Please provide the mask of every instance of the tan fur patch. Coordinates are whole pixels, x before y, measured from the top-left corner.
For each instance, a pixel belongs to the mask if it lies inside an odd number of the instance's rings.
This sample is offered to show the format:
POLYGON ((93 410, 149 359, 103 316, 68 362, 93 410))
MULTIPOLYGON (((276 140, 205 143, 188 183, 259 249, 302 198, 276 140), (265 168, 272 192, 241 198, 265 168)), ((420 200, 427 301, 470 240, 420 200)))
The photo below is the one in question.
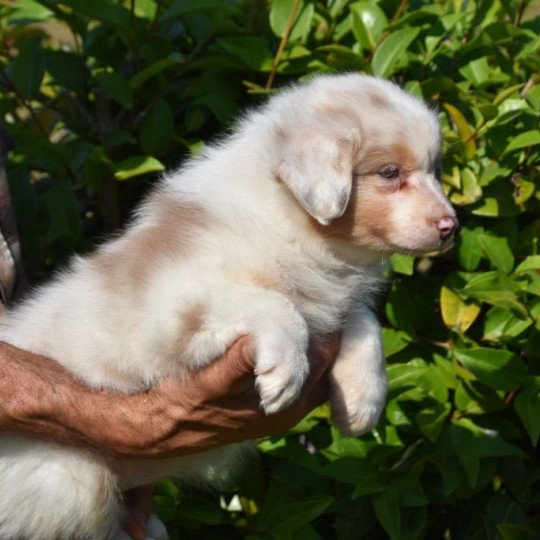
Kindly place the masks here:
POLYGON ((368 99, 371 105, 376 108, 387 109, 391 108, 391 104, 385 97, 380 94, 371 91, 368 95, 368 99))
POLYGON ((366 151, 364 155, 360 156, 360 160, 356 168, 357 173, 362 175, 375 173, 383 167, 387 165, 399 165, 402 169, 410 171, 415 169, 418 165, 416 157, 407 146, 397 143, 387 146, 378 146, 370 148, 366 151))
POLYGON ((164 257, 188 256, 193 244, 194 234, 209 225, 208 215, 204 209, 193 204, 180 202, 170 195, 162 193, 154 193, 145 204, 146 211, 151 217, 149 223, 129 229, 122 238, 98 251, 90 258, 90 262, 97 269, 107 288, 114 290, 124 286, 140 287, 144 285, 149 274, 164 257))
POLYGON ((342 216, 326 226, 314 224, 318 233, 326 237, 332 237, 352 242, 357 245, 379 249, 384 245, 391 234, 392 227, 390 207, 386 204, 384 194, 371 189, 359 190, 358 182, 354 182, 349 205, 342 216))
POLYGON ((184 312, 178 313, 178 322, 172 339, 163 345, 165 354, 175 365, 189 370, 195 367, 181 361, 185 358, 193 337, 202 330, 205 321, 206 309, 202 303, 197 302, 193 304, 184 312))
POLYGON ((390 147, 390 153, 401 167, 403 169, 409 171, 415 170, 418 166, 418 159, 407 145, 396 143, 390 147))
POLYGON ((252 284, 258 287, 270 290, 277 291, 283 291, 283 286, 279 282, 279 280, 269 274, 262 271, 255 271, 248 277, 248 281, 252 284))

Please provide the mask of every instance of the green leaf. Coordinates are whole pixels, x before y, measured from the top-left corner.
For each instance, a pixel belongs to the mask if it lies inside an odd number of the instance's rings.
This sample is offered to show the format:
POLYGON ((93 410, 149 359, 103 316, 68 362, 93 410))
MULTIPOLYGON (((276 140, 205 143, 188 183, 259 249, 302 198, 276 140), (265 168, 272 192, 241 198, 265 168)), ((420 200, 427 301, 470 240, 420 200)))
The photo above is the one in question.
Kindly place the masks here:
POLYGON ((415 258, 412 256, 397 254, 392 257, 391 263, 393 271, 399 273, 411 276, 414 272, 414 264, 415 258))
POLYGON ((235 37, 221 38, 217 40, 217 44, 224 50, 230 53, 239 59, 248 67, 256 71, 269 71, 272 66, 272 57, 268 48, 267 40, 259 37, 243 37, 235 37))
POLYGON ((437 403, 435 406, 421 410, 416 414, 415 419, 420 430, 427 439, 432 442, 436 442, 451 411, 451 405, 448 403, 437 403))
POLYGON ((85 84, 86 68, 83 57, 75 53, 61 50, 44 49, 44 53, 47 70, 52 76, 57 84, 82 95, 85 90, 85 84))
POLYGON ((485 82, 489 80, 490 74, 488 63, 486 57, 481 57, 477 59, 470 62, 465 66, 459 70, 462 75, 466 78, 476 87, 480 87, 485 82))
POLYGON ((162 14, 159 18, 160 21, 166 21, 172 19, 178 19, 188 14, 205 10, 213 10, 219 13, 222 10, 226 10, 227 6, 222 0, 175 0, 162 14))
POLYGON ((48 213, 51 221, 47 234, 49 240, 66 239, 73 248, 80 229, 80 222, 77 207, 77 202, 72 191, 68 188, 66 184, 56 183, 46 192, 48 213))
POLYGON ((184 63, 184 57, 178 51, 170 54, 166 57, 152 63, 135 74, 129 81, 130 88, 134 90, 140 88, 145 82, 173 66, 184 63))
POLYGON ((165 169, 164 165, 154 158, 150 156, 137 155, 126 159, 117 164, 116 167, 115 177, 119 180, 125 180, 137 176, 153 172, 160 172, 165 169))
POLYGON ((387 366, 387 373, 389 388, 390 391, 399 389, 405 387, 416 387, 418 382, 419 377, 426 373, 428 366, 422 359, 415 359, 403 364, 395 364, 387 366))
POLYGON ((463 295, 490 303, 490 304, 509 309, 513 309, 527 317, 527 311, 523 305, 518 301, 517 292, 523 288, 523 285, 515 281, 507 276, 496 271, 486 272, 471 277, 465 287, 459 291, 463 295))
POLYGON ((518 388, 522 380, 522 377, 518 370, 510 362, 514 357, 513 353, 503 349, 473 348, 469 349, 453 349, 453 356, 458 360, 469 370, 483 383, 493 388, 510 391, 518 388))
POLYGON ((114 72, 111 68, 96 69, 92 73, 93 76, 98 83, 100 87, 116 101, 121 105, 127 108, 131 108, 133 99, 132 92, 127 79, 118 73, 114 72))
POLYGON ((460 174, 460 192, 456 192, 451 195, 451 202, 457 205, 462 205, 471 204, 479 200, 482 196, 482 188, 480 187, 478 177, 469 168, 465 167, 460 174))
POLYGON ((387 36, 382 43, 380 43, 372 59, 372 67, 374 75, 380 77, 389 77, 393 72, 399 59, 402 58, 408 48, 417 36, 420 30, 419 28, 404 28, 394 32, 387 36))
POLYGON ((522 391, 514 401, 514 407, 517 413, 526 429, 533 446, 537 445, 540 435, 540 377, 536 376, 530 376, 525 379, 522 391))
POLYGON ((515 274, 518 274, 532 270, 540 270, 540 255, 535 255, 533 256, 528 256, 525 260, 521 262, 515 270, 515 274))
POLYGON ((473 271, 477 269, 482 258, 482 252, 479 241, 479 237, 483 234, 484 230, 480 227, 476 227, 472 229, 465 227, 460 230, 458 242, 458 256, 461 264, 464 269, 469 271, 473 271))
POLYGON ((507 274, 511 272, 514 266, 514 257, 506 239, 504 238, 497 237, 491 234, 480 234, 478 237, 478 242, 489 259, 496 268, 507 274))
POLYGON ((141 124, 139 141, 142 151, 148 155, 159 156, 167 150, 172 140, 174 133, 174 120, 172 110, 168 102, 161 98, 157 98, 150 106, 147 111, 141 124))
POLYGON ((321 472, 325 475, 345 483, 354 484, 356 487, 351 496, 352 500, 367 494, 379 492, 384 489, 384 479, 380 473, 364 459, 360 457, 341 457, 323 467, 321 472))
POLYGON ((392 540, 400 540, 401 518, 399 504, 399 492, 394 487, 389 487, 382 492, 372 495, 371 500, 377 519, 381 525, 388 534, 392 540))
POLYGON ((360 43, 364 49, 374 49, 384 30, 388 25, 388 20, 384 12, 376 2, 372 0, 361 0, 354 2, 350 5, 353 18, 353 22, 352 26, 355 37, 360 43))
POLYGON ((501 524, 496 524, 497 530, 500 536, 501 540, 531 540, 531 530, 529 526, 511 523, 503 523, 501 524))
POLYGON ((396 487, 399 492, 400 505, 403 507, 425 506, 428 501, 420 481, 420 475, 421 471, 419 466, 417 466, 405 474, 398 476, 396 480, 393 482, 393 486, 396 487))
POLYGON ((515 338, 533 324, 532 319, 525 317, 518 317, 506 308, 494 307, 486 315, 484 326, 484 334, 483 339, 496 342, 501 339, 506 338, 515 338))
POLYGON ((504 151, 504 155, 515 150, 519 150, 525 148, 535 146, 540 144, 540 131, 536 130, 532 130, 517 134, 514 138, 512 138, 504 151))
POLYGON ((382 334, 384 350, 385 358, 393 355, 404 349, 410 343, 410 339, 405 333, 397 331, 393 329, 389 328, 382 328, 382 334))
POLYGON ((470 125, 461 111, 453 105, 449 103, 444 103, 443 106, 456 126, 462 143, 464 148, 466 158, 471 159, 476 153, 475 133, 473 129, 470 125))
POLYGON ((324 512, 334 500, 330 497, 318 497, 303 501, 284 501, 273 506, 261 519, 259 523, 259 527, 265 528, 271 532, 274 537, 284 537, 283 535, 289 534, 308 524, 324 512))
POLYGON ((8 68, 9 74, 13 83, 23 98, 30 100, 38 97, 45 71, 45 67, 41 44, 41 37, 37 36, 26 41, 21 47, 17 56, 8 68))
POLYGON ((20 25, 38 22, 43 22, 51 18, 55 14, 46 7, 33 0, 17 0, 17 2, 12 4, 12 8, 14 9, 14 13, 10 15, 8 19, 10 25, 21 24, 20 25))
POLYGON ((62 0, 62 4, 71 7, 73 12, 86 15, 92 19, 105 22, 117 29, 122 31, 129 32, 130 24, 130 12, 122 6, 116 3, 113 3, 108 0, 62 0))
MULTIPOLYGON (((279 37, 283 37, 285 33, 294 5, 297 0, 274 0, 271 5, 270 14, 270 26, 275 35, 279 37)), ((291 42, 304 37, 309 31, 314 11, 314 7, 312 3, 308 3, 300 2, 299 8, 296 13, 291 29, 289 40, 291 42)))

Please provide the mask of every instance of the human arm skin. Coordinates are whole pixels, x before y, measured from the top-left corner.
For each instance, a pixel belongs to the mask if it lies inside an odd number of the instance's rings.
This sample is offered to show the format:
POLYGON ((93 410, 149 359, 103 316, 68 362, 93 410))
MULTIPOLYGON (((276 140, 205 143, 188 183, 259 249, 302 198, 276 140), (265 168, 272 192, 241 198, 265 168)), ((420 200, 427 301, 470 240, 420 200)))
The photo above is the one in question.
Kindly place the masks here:
POLYGON ((190 454, 242 440, 286 431, 328 397, 327 370, 339 350, 339 337, 333 336, 310 347, 311 374, 299 399, 287 410, 267 417, 260 408, 253 374, 254 354, 248 337, 240 338, 223 356, 202 370, 183 379, 168 379, 145 393, 126 395, 89 388, 75 379, 56 362, 0 342, 0 431, 29 435, 120 456, 153 457, 166 457, 190 454))

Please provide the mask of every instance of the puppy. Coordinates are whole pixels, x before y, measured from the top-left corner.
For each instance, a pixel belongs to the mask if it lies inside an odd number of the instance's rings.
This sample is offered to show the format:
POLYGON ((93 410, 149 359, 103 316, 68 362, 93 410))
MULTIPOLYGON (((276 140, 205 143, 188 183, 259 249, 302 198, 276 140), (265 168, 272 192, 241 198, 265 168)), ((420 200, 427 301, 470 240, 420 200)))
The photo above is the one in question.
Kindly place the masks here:
MULTIPOLYGON (((436 117, 423 103, 387 81, 356 74, 323 76, 278 93, 267 105, 243 118, 234 133, 164 179, 140 207, 124 234, 100 247, 93 255, 75 259, 68 270, 9 313, 0 330, 0 338, 22 348, 54 358, 88 385, 128 393, 145 390, 162 378, 196 371, 223 353, 239 336, 250 334, 256 349, 256 382, 263 409, 271 415, 296 399, 309 372, 306 350, 310 337, 336 331, 343 333, 341 350, 330 375, 333 418, 344 434, 360 434, 376 424, 384 404, 386 387, 379 325, 369 306, 379 283, 377 262, 395 252, 413 253, 441 248, 451 241, 457 218, 439 184, 440 130, 436 117)), ((185 458, 153 462, 128 461, 112 464, 102 456, 45 442, 4 435, 0 437, 0 529, 1 539, 100 539, 117 537, 122 509, 120 491, 168 475, 199 475, 226 466, 236 449, 228 447, 185 458)))

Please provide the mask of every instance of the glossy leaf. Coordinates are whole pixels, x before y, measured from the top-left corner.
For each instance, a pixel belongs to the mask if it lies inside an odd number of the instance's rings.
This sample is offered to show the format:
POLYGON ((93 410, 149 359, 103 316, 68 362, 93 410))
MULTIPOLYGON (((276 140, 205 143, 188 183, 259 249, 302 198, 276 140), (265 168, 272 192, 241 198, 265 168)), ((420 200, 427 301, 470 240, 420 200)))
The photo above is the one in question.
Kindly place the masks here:
POLYGON ((378 46, 373 57, 372 64, 373 74, 380 77, 389 77, 394 71, 397 63, 417 36, 419 32, 419 28, 405 28, 396 31, 387 36, 378 46))
POLYGON ((480 306, 473 302, 464 302, 459 295, 447 287, 443 286, 441 290, 440 300, 442 316, 445 323, 448 327, 457 329, 463 332, 467 330, 474 322, 480 313, 480 306))
POLYGON ((123 180, 149 173, 156 172, 160 172, 164 170, 164 165, 154 158, 150 156, 135 155, 117 164, 116 167, 115 177, 119 180, 123 180))
POLYGON ((379 4, 372 0, 360 0, 351 4, 350 8, 352 12, 353 22, 352 26, 355 37, 365 49, 374 49, 380 38, 383 31, 388 25, 388 20, 384 12, 379 5, 379 4))

